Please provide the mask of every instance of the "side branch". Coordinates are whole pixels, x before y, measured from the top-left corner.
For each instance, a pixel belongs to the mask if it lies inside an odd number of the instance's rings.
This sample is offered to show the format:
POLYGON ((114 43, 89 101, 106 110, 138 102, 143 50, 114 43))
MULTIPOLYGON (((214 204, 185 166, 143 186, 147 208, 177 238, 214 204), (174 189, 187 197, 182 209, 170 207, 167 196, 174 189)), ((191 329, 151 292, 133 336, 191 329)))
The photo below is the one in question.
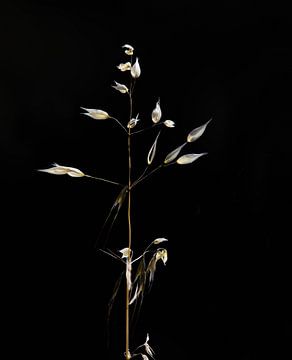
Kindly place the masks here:
POLYGON ((117 123, 126 133, 127 134, 128 134, 127 130, 117 118, 111 116, 110 118, 117 122, 117 123))
POLYGON ((146 175, 142 177, 140 177, 135 181, 133 183, 130 189, 132 189, 139 183, 145 180, 153 174, 158 170, 162 168, 165 165, 161 164, 155 168, 150 172, 146 175))
POLYGON ((151 126, 147 127, 143 129, 138 130, 131 133, 131 135, 135 135, 146 131, 149 130, 150 130, 157 126, 162 125, 162 123, 156 123, 151 126))
POLYGON ((106 179, 98 177, 96 177, 89 175, 85 174, 84 176, 90 178, 101 181, 109 183, 120 186, 124 186, 123 184, 116 182, 106 179))

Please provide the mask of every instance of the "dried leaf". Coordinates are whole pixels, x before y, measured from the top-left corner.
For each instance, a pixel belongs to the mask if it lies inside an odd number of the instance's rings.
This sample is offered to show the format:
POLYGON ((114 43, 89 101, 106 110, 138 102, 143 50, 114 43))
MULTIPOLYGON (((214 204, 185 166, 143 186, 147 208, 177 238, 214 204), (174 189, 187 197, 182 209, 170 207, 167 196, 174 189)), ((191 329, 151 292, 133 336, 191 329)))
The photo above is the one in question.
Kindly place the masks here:
POLYGON ((153 282, 156 269, 156 263, 157 261, 156 256, 156 252, 152 257, 148 264, 147 269, 147 273, 149 273, 149 285, 151 288, 151 286, 153 282))
POLYGON ((122 258, 131 258, 132 250, 130 248, 126 247, 127 248, 124 248, 118 251, 122 254, 122 258))
POLYGON ((139 292, 138 294, 139 287, 137 286, 135 287, 135 291, 134 295, 129 302, 129 306, 130 305, 138 298, 139 292))
POLYGON ((132 270, 132 266, 131 262, 128 257, 126 265, 126 277, 127 287, 129 291, 131 290, 132 286, 131 274, 132 270))
POLYGON ((145 259, 143 256, 139 264, 137 269, 135 278, 134 282, 137 282, 139 279, 140 278, 144 276, 145 274, 145 270, 146 266, 145 263, 145 259))
POLYGON ((126 85, 118 83, 119 82, 114 81, 115 83, 115 85, 112 85, 113 88, 120 92, 124 94, 124 93, 128 93, 128 89, 126 85))
POLYGON ((180 157, 176 162, 181 165, 189 164, 193 162, 202 156, 208 154, 206 153, 203 153, 199 154, 187 154, 180 157))
POLYGON ((140 286, 136 286, 134 296, 132 296, 131 301, 130 299, 129 305, 131 305, 136 302, 139 298, 140 296, 141 300, 140 305, 142 305, 143 298, 144 294, 144 289, 140 286))
POLYGON ((119 290, 121 283, 121 282, 123 278, 124 272, 119 276, 119 277, 115 284, 113 291, 113 293, 108 304, 108 321, 112 310, 112 309, 114 302, 119 290))
POLYGON ((188 134, 187 138, 187 142, 192 142, 196 141, 199 137, 201 137, 205 130, 207 126, 212 119, 211 119, 204 124, 194 129, 188 134))
POLYGON ((127 63, 122 63, 117 66, 118 69, 123 72, 130 70, 131 70, 131 63, 129 62, 125 62, 127 63))
POLYGON ((187 143, 185 143, 183 144, 175 149, 176 150, 171 151, 166 157, 164 161, 164 164, 167 164, 176 159, 176 158, 179 154, 182 149, 187 143))
POLYGON ((146 268, 144 255, 139 264, 137 269, 135 278, 133 284, 134 285, 135 284, 136 285, 135 290, 135 292, 131 299, 130 304, 131 304, 139 298, 140 295, 143 300, 144 292, 146 287, 146 283, 147 279, 146 272, 145 268, 146 268))
POLYGON ((160 135, 160 130, 153 144, 150 149, 147 157, 147 162, 149 166, 152 162, 155 156, 156 152, 157 143, 159 135, 160 135))
POLYGON ((104 120, 110 118, 110 115, 106 112, 102 110, 98 109, 91 109, 82 107, 80 108, 88 112, 83 114, 88 116, 94 119, 100 120, 104 120))
POLYGON ((53 167, 46 169, 39 169, 38 171, 56 175, 64 175, 66 174, 72 177, 82 177, 86 175, 83 172, 76 168, 58 165, 59 164, 55 163, 54 162, 53 167))
POLYGON ((147 334, 146 340, 144 344, 145 350, 149 356, 150 355, 154 360, 154 354, 155 354, 153 349, 152 348, 149 344, 148 342, 149 340, 149 334, 147 334))

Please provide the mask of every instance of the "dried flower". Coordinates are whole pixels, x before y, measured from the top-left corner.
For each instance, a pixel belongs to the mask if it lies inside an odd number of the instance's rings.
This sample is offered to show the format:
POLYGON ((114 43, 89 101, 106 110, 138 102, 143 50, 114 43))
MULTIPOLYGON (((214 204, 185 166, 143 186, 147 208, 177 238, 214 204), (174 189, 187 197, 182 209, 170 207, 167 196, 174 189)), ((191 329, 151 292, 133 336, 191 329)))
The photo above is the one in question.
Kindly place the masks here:
POLYGON ((132 357, 132 356, 129 350, 127 351, 127 355, 126 357, 126 353, 125 351, 124 355, 126 358, 127 359, 131 359, 132 357))
POLYGON ((41 169, 37 171, 45 172, 50 174, 59 175, 64 175, 66 174, 72 177, 82 177, 86 175, 83 172, 76 168, 64 166, 61 166, 56 163, 52 164, 54 165, 53 167, 46 169, 41 169))
POLYGON ((160 121, 162 114, 160 104, 160 99, 158 99, 158 102, 157 100, 156 105, 153 111, 152 112, 152 120, 154 123, 158 123, 160 121))
POLYGON ((188 164, 192 163, 193 162, 202 156, 208 154, 206 153, 202 153, 200 154, 187 154, 180 157, 176 162, 181 165, 188 164))
POLYGON ((212 119, 209 120, 209 121, 202 125, 194 129, 188 134, 187 138, 187 142, 192 142, 196 141, 199 137, 201 137, 205 130, 207 126, 212 119))
POLYGON ((130 70, 131 70, 131 63, 129 62, 125 62, 127 63, 122 63, 117 66, 118 69, 123 72, 130 70))
POLYGON ((168 239, 164 238, 158 238, 154 240, 153 243, 154 244, 156 245, 161 243, 162 242, 168 241, 168 239))
POLYGON ((160 132, 159 132, 153 144, 150 149, 147 157, 147 162, 149 166, 152 162, 155 156, 157 144, 158 138, 160 134, 160 132))
POLYGON ((82 107, 80 108, 88 112, 86 113, 81 113, 88 116, 94 119, 101 120, 107 119, 110 118, 109 114, 106 112, 102 110, 96 109, 90 109, 82 107))
POLYGON ((163 248, 163 249, 158 250, 156 253, 156 261, 160 260, 160 258, 163 262, 165 266, 168 259, 168 255, 167 250, 163 248))
POLYGON ((124 248, 118 251, 122 254, 122 258, 130 258, 131 256, 131 254, 132 250, 127 247, 125 248, 124 248))
POLYGON ((185 142, 183 145, 182 143, 182 145, 178 147, 167 155, 164 161, 164 164, 167 164, 174 160, 179 154, 182 149, 186 144, 185 142))
POLYGON ((132 250, 131 249, 127 247, 120 250, 118 251, 122 254, 122 258, 126 258, 126 278, 127 286, 128 290, 131 290, 132 284, 131 275, 132 269, 131 258, 132 254, 132 250))
POLYGON ((127 44, 126 44, 121 47, 127 49, 125 50, 125 54, 130 55, 130 56, 133 55, 134 49, 131 45, 127 44))
POLYGON ((141 119, 138 119, 139 114, 137 114, 136 118, 132 118, 129 122, 128 121, 127 128, 129 128, 131 129, 135 127, 140 120, 141 119))
POLYGON ((127 86, 126 86, 115 81, 115 85, 113 85, 111 86, 120 92, 123 93, 128 93, 128 89, 127 86))
POLYGON ((139 354, 141 355, 143 360, 149 360, 148 356, 144 354, 139 354))
POLYGON ((133 78, 137 78, 140 77, 141 73, 141 70, 138 59, 137 57, 136 60, 134 64, 131 68, 131 75, 133 78))
POLYGON ((171 128, 175 127, 175 122, 171 120, 166 120, 163 122, 165 126, 171 128))
POLYGON ((156 269, 156 267, 157 261, 161 259, 163 261, 164 265, 166 264, 168 256, 167 254, 167 250, 163 248, 159 248, 154 254, 149 262, 148 266, 147 267, 147 273, 149 273, 149 285, 151 286, 153 282, 156 269))

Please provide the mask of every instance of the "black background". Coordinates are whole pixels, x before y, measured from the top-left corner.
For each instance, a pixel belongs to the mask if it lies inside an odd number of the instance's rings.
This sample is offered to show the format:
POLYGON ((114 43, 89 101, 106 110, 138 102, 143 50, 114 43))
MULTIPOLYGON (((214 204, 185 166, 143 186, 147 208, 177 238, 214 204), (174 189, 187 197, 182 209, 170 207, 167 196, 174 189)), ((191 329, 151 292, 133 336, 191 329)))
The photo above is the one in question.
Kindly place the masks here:
MULTIPOLYGON (((291 208, 291 81, 292 59, 290 31, 291 19, 288 7, 255 1, 184 1, 167 5, 157 1, 138 2, 88 1, 76 2, 47 0, 1 3, 1 211, 2 305, 4 337, 11 358, 20 355, 33 359, 76 356, 84 359, 123 358, 123 300, 118 300, 109 325, 109 347, 106 338, 106 306, 120 269, 119 264, 97 251, 94 246, 104 220, 117 194, 117 187, 84 179, 52 176, 35 171, 48 167, 54 162, 78 168, 90 174, 124 182, 127 175, 127 157, 126 138, 119 127, 111 122, 98 122, 80 115, 80 106, 103 109, 122 119, 127 119, 128 104, 125 97, 112 89, 113 80, 123 82, 124 76, 114 67, 127 59, 120 47, 126 43, 133 44, 143 72, 135 88, 134 113, 138 112, 145 125, 151 123, 150 114, 159 96, 164 117, 176 121, 176 128, 163 130, 157 159, 182 143, 190 130, 213 118, 202 138, 187 148, 192 152, 209 152, 207 156, 188 166, 167 168, 147 181, 133 192, 133 232, 136 255, 155 237, 168 237, 169 262, 166 267, 159 266, 152 291, 146 297, 140 318, 133 332, 132 347, 143 342, 148 331, 158 359, 291 359, 291 208)), ((133 158, 136 175, 143 170, 148 150, 155 136, 154 132, 135 136, 133 158)), ((115 251, 127 245, 126 212, 123 208, 107 244, 115 251)))

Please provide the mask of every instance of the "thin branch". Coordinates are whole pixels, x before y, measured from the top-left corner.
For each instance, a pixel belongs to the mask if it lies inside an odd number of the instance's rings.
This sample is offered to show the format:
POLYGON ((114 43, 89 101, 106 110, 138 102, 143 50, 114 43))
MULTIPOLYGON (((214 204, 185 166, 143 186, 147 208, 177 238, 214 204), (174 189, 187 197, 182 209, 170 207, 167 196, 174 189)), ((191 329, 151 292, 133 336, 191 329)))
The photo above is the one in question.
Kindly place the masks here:
POLYGON ((116 182, 106 179, 98 177, 96 177, 89 175, 85 174, 85 177, 91 178, 97 180, 109 183, 120 186, 124 186, 123 184, 116 182))
POLYGON ((154 124, 149 127, 139 130, 132 132, 131 135, 133 135, 144 132, 148 130, 150 130, 159 125, 161 125, 164 123, 156 123, 154 124))
MULTIPOLYGON (((144 254, 142 254, 132 261, 131 264, 135 263, 136 261, 140 259, 148 252, 150 251, 148 250, 146 250, 142 253, 144 254)), ((149 246, 145 249, 147 249, 151 246, 149 246)))
POLYGON ((120 127, 128 134, 127 130, 122 124, 119 120, 114 117, 111 116, 110 118, 117 122, 120 127))
POLYGON ((140 176, 135 180, 133 184, 134 184, 144 177, 145 174, 149 168, 149 166, 148 164, 140 176))
POLYGON ((108 306, 107 323, 107 345, 109 348, 109 338, 110 340, 109 333, 109 324, 111 312, 117 295, 120 288, 121 282, 124 275, 124 271, 123 271, 116 282, 114 287, 112 296, 109 301, 108 306))
POLYGON ((104 253, 114 258, 115 259, 120 261, 124 263, 125 265, 125 261, 124 261, 118 256, 110 250, 108 251, 105 250, 101 248, 99 250, 104 253))
POLYGON ((130 87, 130 92, 131 98, 132 96, 136 82, 136 81, 135 77, 134 80, 132 77, 130 87))
POLYGON ((166 164, 164 162, 163 166, 166 167, 167 167, 171 165, 177 164, 177 161, 175 160, 171 162, 166 164))
MULTIPOLYGON (((132 358, 143 355, 145 354, 141 352, 139 353, 135 353, 131 355, 132 357, 132 358)), ((140 346, 140 347, 144 346, 144 344, 140 346)))
POLYGON ((139 183, 145 180, 146 179, 158 170, 163 167, 163 164, 160 164, 159 166, 155 168, 149 173, 143 177, 137 180, 132 184, 131 189, 132 189, 139 183))
POLYGON ((114 210, 115 210, 115 213, 109 227, 105 241, 103 247, 105 246, 112 229, 113 226, 117 218, 121 208, 125 200, 128 189, 125 185, 121 191, 120 191, 111 208, 103 224, 99 234, 96 243, 95 247, 96 246, 100 239, 107 224, 114 210))

